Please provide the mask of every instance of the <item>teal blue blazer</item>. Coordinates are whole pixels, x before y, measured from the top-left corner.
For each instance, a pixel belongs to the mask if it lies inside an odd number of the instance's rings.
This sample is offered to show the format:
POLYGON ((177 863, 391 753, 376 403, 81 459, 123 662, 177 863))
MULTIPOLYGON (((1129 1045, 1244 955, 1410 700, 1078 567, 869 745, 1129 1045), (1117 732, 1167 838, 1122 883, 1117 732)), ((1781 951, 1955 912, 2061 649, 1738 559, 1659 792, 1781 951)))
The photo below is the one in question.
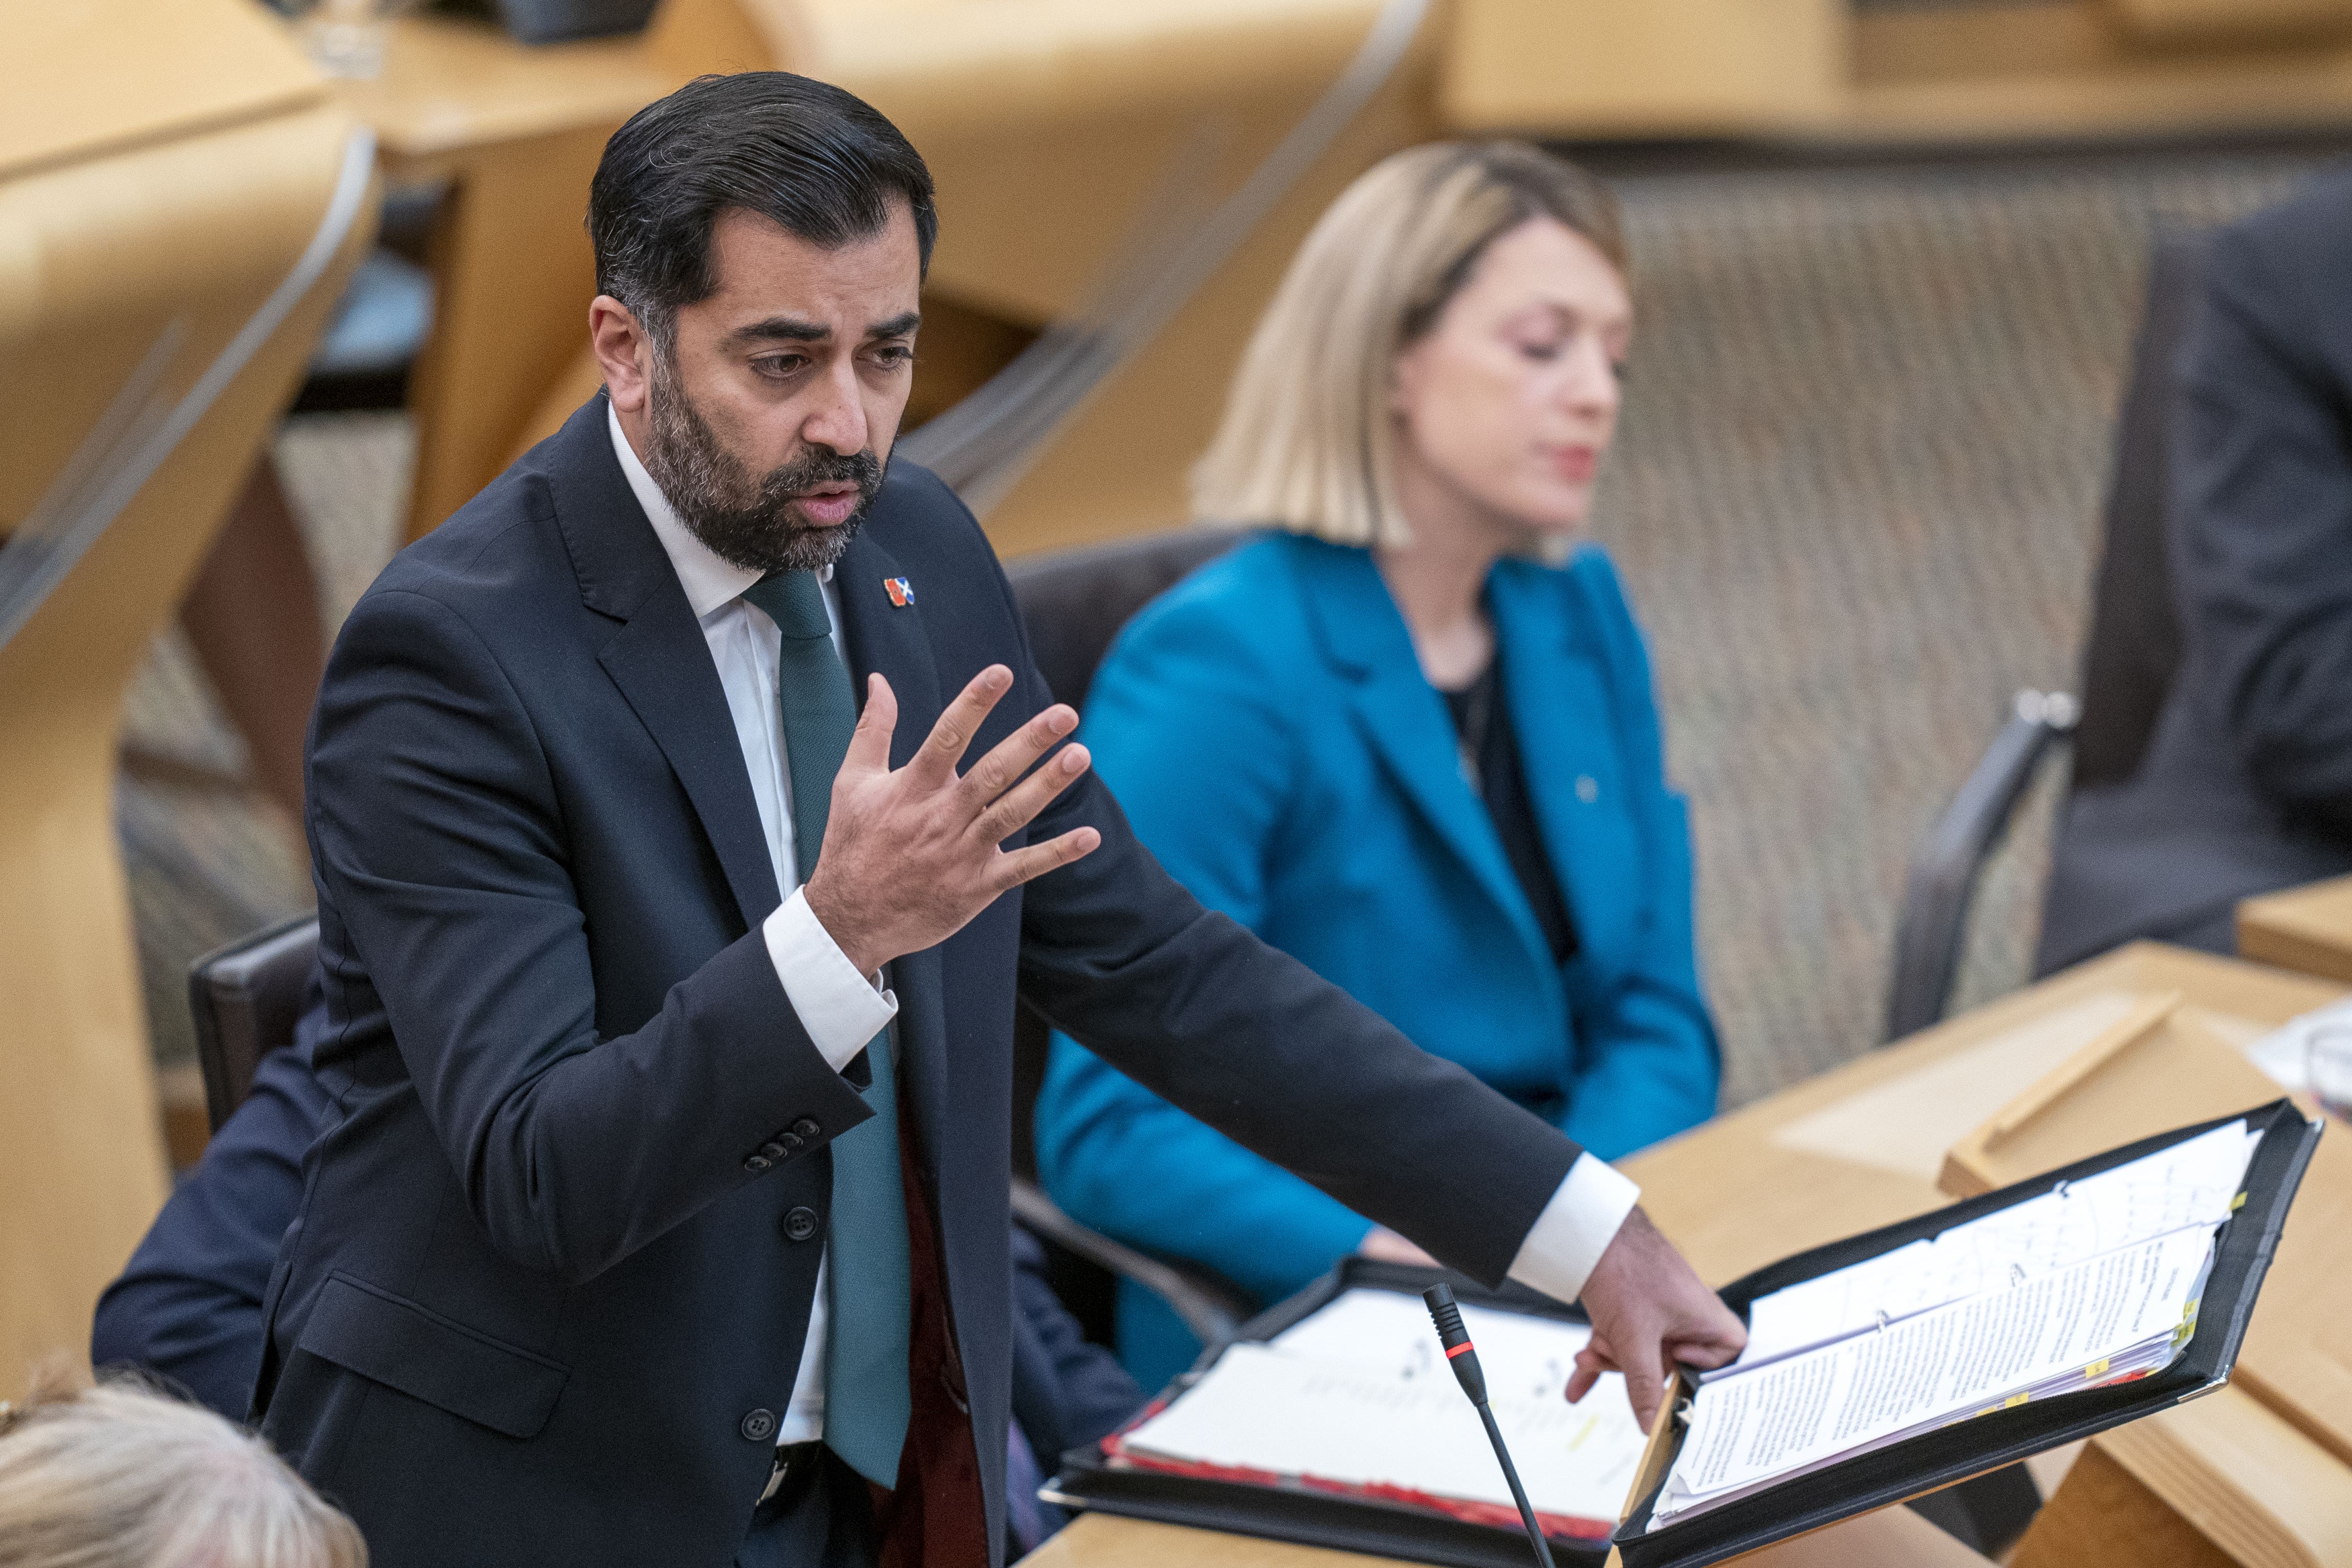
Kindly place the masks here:
MULTIPOLYGON (((1369 552, 1281 533, 1249 542, 1204 567, 1141 611, 1116 640, 1094 684, 1079 734, 1142 841, 1192 892, 1379 1012, 1424 1049, 1455 1061, 1605 1159, 1628 1153, 1706 1120, 1717 1101, 1719 1049, 1696 966, 1687 808, 1667 785, 1646 650, 1610 561, 1589 546, 1558 570, 1518 560, 1496 564, 1486 586, 1503 688, 1545 845, 1572 916, 1580 947, 1564 966, 1554 963, 1483 802, 1463 774, 1449 710, 1422 672, 1405 625, 1369 552)), ((1082 1222, 1147 1249, 1202 1261, 1268 1302, 1294 1292, 1359 1246, 1368 1220, 1163 1101, 1062 1035, 1055 1037, 1035 1117, 1041 1177, 1056 1202, 1082 1222)), ((1178 1321, 1138 1294, 1121 1300, 1121 1355, 1150 1388, 1191 1358, 1178 1321)))

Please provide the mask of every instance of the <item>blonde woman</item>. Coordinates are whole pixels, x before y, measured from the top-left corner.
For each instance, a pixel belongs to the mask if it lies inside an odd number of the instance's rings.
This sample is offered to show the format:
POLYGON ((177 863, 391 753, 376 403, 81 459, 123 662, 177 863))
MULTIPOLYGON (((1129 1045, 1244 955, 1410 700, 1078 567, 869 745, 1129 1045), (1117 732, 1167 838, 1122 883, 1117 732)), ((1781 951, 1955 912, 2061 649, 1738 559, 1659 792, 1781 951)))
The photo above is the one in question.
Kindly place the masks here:
MULTIPOLYGON (((1110 651, 1094 686, 1084 727, 1096 761, 1148 847, 1194 893, 1607 1159, 1703 1121, 1716 1106, 1719 1054, 1695 962, 1685 803, 1667 787, 1644 644, 1605 554, 1579 540, 1615 427, 1633 321, 1618 212, 1604 186, 1573 166, 1519 142, 1428 145, 1387 159, 1342 195, 1304 244, 1245 354, 1219 434, 1194 474, 1196 516, 1271 531, 1203 569, 1139 614, 1110 651)), ((1290 1293, 1351 1251, 1417 1258, 1417 1249, 1160 1100, 1065 1037, 1057 1037, 1036 1117, 1041 1169, 1053 1195, 1079 1219, 1150 1249, 1206 1263, 1266 1300, 1290 1293)), ((1121 1356, 1149 1387, 1182 1367, 1193 1347, 1173 1316, 1137 1291, 1120 1300, 1121 1356)))
POLYGON ((113 1381, 77 1391, 49 1380, 19 1405, 0 1404, 0 1568, 365 1568, 368 1552, 355 1526, 310 1490, 260 1439, 202 1407, 170 1398, 132 1381, 113 1381))

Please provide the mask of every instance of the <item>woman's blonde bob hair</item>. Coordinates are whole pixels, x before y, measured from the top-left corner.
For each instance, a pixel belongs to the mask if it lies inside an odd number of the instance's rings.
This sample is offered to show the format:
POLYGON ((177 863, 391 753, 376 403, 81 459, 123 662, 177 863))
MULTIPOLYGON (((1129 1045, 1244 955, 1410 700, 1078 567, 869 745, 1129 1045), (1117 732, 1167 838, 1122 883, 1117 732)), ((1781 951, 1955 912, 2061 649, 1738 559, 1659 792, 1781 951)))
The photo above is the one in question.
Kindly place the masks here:
POLYGON ((1550 216, 1591 242, 1622 273, 1627 262, 1616 202, 1606 187, 1587 172, 1522 142, 1490 141, 1426 144, 1391 156, 1356 180, 1321 217, 1296 256, 1244 353, 1217 435, 1192 474, 1192 513, 1199 521, 1279 526, 1351 546, 1399 546, 1411 539, 1394 493, 1390 395, 1397 355, 1433 325, 1492 241, 1532 217, 1550 216))
POLYGON ((204 1408, 166 1396, 131 1379, 115 1379, 79 1391, 54 1372, 39 1379, 26 1401, 13 1406, 0 1403, 0 1568, 366 1568, 367 1551, 357 1527, 325 1502, 259 1438, 204 1408))

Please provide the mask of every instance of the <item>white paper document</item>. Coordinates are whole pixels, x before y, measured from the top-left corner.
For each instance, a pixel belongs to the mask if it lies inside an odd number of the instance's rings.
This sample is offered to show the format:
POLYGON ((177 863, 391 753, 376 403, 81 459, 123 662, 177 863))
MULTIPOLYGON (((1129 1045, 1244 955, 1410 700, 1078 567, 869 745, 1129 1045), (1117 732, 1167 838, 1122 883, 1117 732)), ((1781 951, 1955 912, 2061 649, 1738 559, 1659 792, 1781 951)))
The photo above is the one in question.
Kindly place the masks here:
POLYGON ((1753 1302, 1750 1346, 1737 1363, 1706 1377, 1689 1405, 1687 1431, 1652 1517, 1663 1523, 1925 1431, 2028 1401, 2141 1376, 2168 1363, 2192 1330, 2219 1225, 2233 1212, 2258 1137, 2239 1121, 2129 1163, 1753 1302))
POLYGON ((2229 1217, 2259 1138, 2242 1121, 1893 1251, 1758 1300, 1750 1308, 1749 1342, 1737 1362, 1706 1376, 1707 1382, 1848 1335, 1868 1331, 1932 1309, 2039 1276, 2084 1258, 2192 1226, 2213 1226, 2229 1217))
MULTIPOLYGON (((1425 1308, 1417 1298, 1389 1290, 1352 1289, 1266 1344, 1233 1344, 1192 1388, 1119 1439, 1119 1450, 1132 1459, 1253 1472, 1265 1478, 1515 1509, 1480 1422, 1448 1367, 1425 1308)), ((1622 1512, 1645 1444, 1619 1378, 1612 1373, 1580 1404, 1569 1405, 1562 1394, 1576 1352, 1591 1336, 1581 1324, 1465 1306, 1461 1310, 1486 1377, 1492 1408, 1536 1510, 1555 1519, 1612 1526, 1622 1512)))

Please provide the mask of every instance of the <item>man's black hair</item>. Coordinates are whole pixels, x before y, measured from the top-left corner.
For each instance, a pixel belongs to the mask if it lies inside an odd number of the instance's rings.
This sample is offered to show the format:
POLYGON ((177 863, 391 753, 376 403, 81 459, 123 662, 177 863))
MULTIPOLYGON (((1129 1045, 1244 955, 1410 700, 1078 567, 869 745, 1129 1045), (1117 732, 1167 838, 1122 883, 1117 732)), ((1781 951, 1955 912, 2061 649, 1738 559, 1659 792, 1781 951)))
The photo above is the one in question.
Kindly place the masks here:
POLYGON ((803 239, 830 248, 869 237, 882 231, 898 198, 910 206, 925 271, 938 227, 931 177, 920 156, 888 119, 842 89, 790 73, 763 71, 701 77, 636 113, 610 139, 592 183, 587 224, 596 259, 598 289, 625 304, 664 348, 676 309, 705 299, 718 287, 709 262, 711 228, 721 211, 738 207, 765 217, 803 239))

